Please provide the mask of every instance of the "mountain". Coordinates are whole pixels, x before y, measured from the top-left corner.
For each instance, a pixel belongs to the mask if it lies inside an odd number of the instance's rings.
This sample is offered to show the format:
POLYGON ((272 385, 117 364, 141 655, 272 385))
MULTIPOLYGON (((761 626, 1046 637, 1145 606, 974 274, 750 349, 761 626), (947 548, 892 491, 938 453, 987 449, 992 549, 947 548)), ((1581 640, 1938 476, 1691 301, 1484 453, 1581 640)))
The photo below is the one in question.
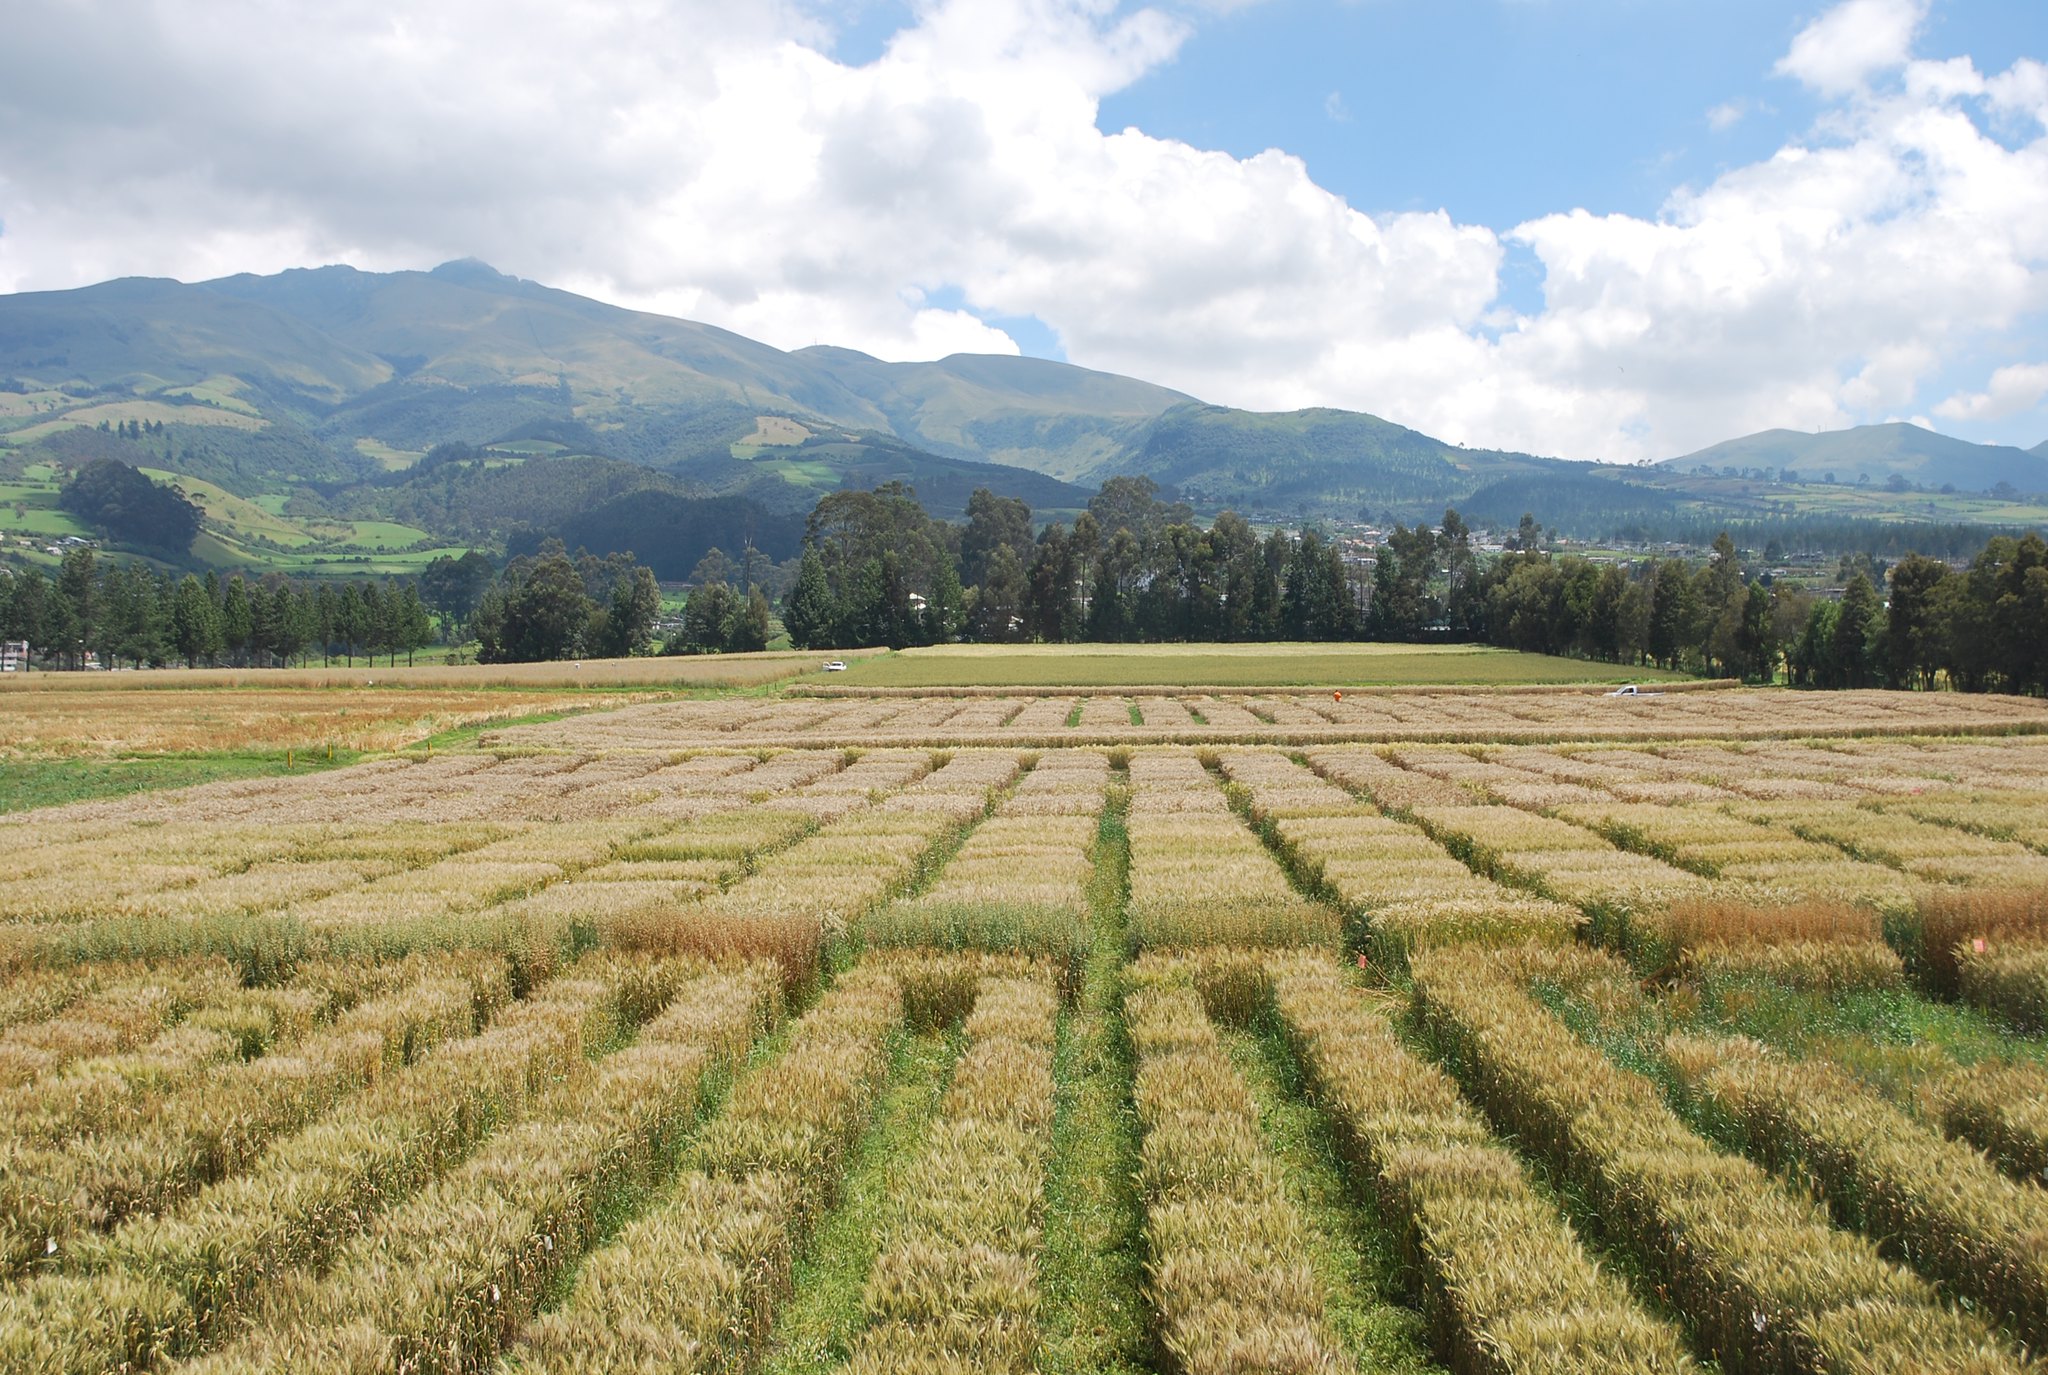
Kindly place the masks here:
POLYGON ((1146 383, 1036 359, 960 356, 935 363, 889 364, 849 350, 817 348, 788 353, 712 326, 622 309, 498 273, 465 260, 426 272, 368 273, 337 266, 193 284, 130 280, 67 292, 0 298, 0 374, 149 393, 230 377, 258 395, 257 410, 283 409, 343 445, 423 451, 435 437, 484 442, 527 424, 579 420, 615 437, 620 456, 659 461, 677 441, 740 440, 758 415, 791 416, 859 432, 879 432, 946 456, 996 462, 1027 451, 1039 470, 1077 472, 1102 460, 1128 429, 1189 398, 1146 383), (659 421, 680 411, 711 420, 680 431, 659 421))
POLYGON ((1524 510, 1571 534, 1647 540, 1720 522, 2019 522, 2039 517, 2013 501, 1963 496, 2008 483, 2023 492, 2048 491, 2048 451, 1975 445, 1902 424, 1816 435, 1772 430, 1650 467, 1616 468, 1454 445, 1368 414, 1328 409, 1265 414, 1215 406, 1151 383, 1037 358, 967 355, 903 364, 828 345, 784 351, 712 326, 611 306, 462 260, 424 272, 371 273, 333 266, 196 283, 133 278, 70 291, 0 296, 0 535, 39 552, 52 537, 87 531, 54 503, 63 476, 95 458, 114 458, 178 482, 206 514, 194 559, 219 565, 398 570, 440 548, 560 538, 657 550, 664 570, 691 564, 707 539, 792 548, 799 520, 825 492, 907 481, 935 514, 957 519, 978 485, 1027 501, 1042 520, 1071 516, 1108 477, 1146 475, 1205 515, 1230 507, 1258 520, 1433 520, 1453 503, 1474 520, 1512 525, 1524 510))
POLYGON ((957 355, 931 363, 886 363, 852 350, 815 345, 791 355, 820 369, 882 413, 897 436, 941 455, 1028 467, 1057 477, 1076 478, 1113 460, 1148 421, 1193 398, 1146 382, 1048 360, 990 355, 957 355))
POLYGON ((2005 483, 2022 492, 2048 492, 2048 446, 2029 451, 2007 446, 1981 445, 1943 435, 1909 423, 1891 423, 1818 433, 1774 429, 1726 442, 1662 463, 1660 467, 1689 473, 1703 466, 1714 471, 1762 469, 1775 476, 1790 468, 1802 481, 1882 484, 1895 476, 1922 488, 1983 492, 2005 483))
POLYGON ((717 495, 743 494, 769 508, 813 502, 821 490, 908 480, 937 513, 957 513, 976 484, 1022 497, 1045 515, 1078 510, 1090 485, 1121 473, 1146 474, 1208 511, 1228 506, 1275 517, 1434 514, 1491 482, 1556 466, 1553 461, 1461 449, 1369 415, 1327 409, 1267 415, 1215 407, 1147 382, 1034 358, 959 355, 928 363, 888 363, 849 349, 818 346, 786 352, 711 326, 622 309, 459 261, 425 272, 370 273, 335 266, 205 282, 121 281, 75 291, 0 298, 0 383, 38 400, 11 419, 0 413, 0 444, 46 444, 53 458, 72 459, 58 431, 137 421, 168 427, 152 460, 242 496, 287 495, 307 480, 334 487, 405 469, 437 444, 458 441, 525 458, 608 457, 672 473, 717 495))
POLYGON ((966 358, 897 366, 844 350, 782 351, 715 327, 612 307, 463 261, 425 272, 377 274, 336 266, 198 283, 129 279, 71 291, 0 296, 0 479, 25 478, 35 497, 53 496, 57 474, 99 456, 173 474, 210 513, 199 555, 229 562, 268 556, 276 545, 356 555, 356 525, 381 525, 370 554, 440 540, 492 540, 519 525, 571 529, 562 497, 602 489, 619 501, 619 462, 665 502, 730 498, 746 503, 748 526, 809 509, 824 491, 908 481, 936 514, 958 517, 975 485, 1023 498, 1048 516, 1072 515, 1090 491, 1037 470, 983 461, 1027 449, 1043 469, 1088 467, 1115 448, 1121 434, 1184 397, 1160 387, 1035 359, 966 358), (427 452, 450 442, 486 449, 492 471, 461 478, 415 472, 427 452), (513 483, 498 468, 545 464, 549 473, 513 483))
POLYGON ((2027 451, 2028 452, 2044 458, 2048 458, 2048 440, 2027 451))
POLYGON ((1141 474, 1177 491, 1197 508, 1233 507, 1246 512, 1270 514, 1337 514, 1375 518, 1385 511, 1405 520, 1440 514, 1444 505, 1464 500, 1481 487, 1508 477, 1567 468, 1561 461, 1493 451, 1465 450, 1368 414, 1327 409, 1264 414, 1192 403, 1174 407, 1134 434, 1128 449, 1086 475, 1096 481, 1119 474, 1141 474))

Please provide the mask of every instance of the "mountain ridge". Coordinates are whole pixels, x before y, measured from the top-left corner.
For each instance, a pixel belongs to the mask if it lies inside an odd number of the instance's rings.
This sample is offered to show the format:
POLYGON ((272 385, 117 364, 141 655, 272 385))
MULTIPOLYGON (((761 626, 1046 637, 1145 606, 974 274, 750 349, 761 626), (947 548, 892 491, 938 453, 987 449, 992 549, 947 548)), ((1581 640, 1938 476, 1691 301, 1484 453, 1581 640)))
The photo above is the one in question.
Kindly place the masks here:
POLYGON ((0 482, 35 468, 40 483, 93 456, 113 456, 186 476, 320 529, 406 522, 421 538, 503 538, 510 493, 551 493, 534 511, 559 525, 573 493, 615 489, 623 468, 541 474, 509 487, 487 473, 508 463, 634 464, 662 501, 735 500, 769 524, 836 489, 909 481, 938 514, 957 515, 975 484, 1026 499, 1043 518, 1073 514, 1095 484, 1126 474, 1149 477, 1205 514, 1231 507, 1259 522, 1435 520, 1449 504, 1507 525, 1536 507, 1548 523, 1586 535, 1816 512, 1831 518, 2002 523, 2041 518, 2008 498, 1966 500, 1948 490, 2048 492, 2048 450, 1978 445, 1902 424, 1829 432, 1762 431, 1653 465, 1622 468, 1448 443, 1369 413, 1323 408, 1264 413, 1219 406, 1149 382, 1045 359, 971 354, 900 364, 832 344, 785 351, 712 325, 626 309, 459 259, 426 271, 375 273, 337 265, 192 283, 132 277, 68 291, 0 295, 0 482), (479 451, 473 475, 426 471, 427 454, 450 443, 479 451))
POLYGON ((1658 464, 1662 468, 1737 467, 1791 468, 1810 478, 1846 482, 1862 479, 1879 483, 1896 476, 1912 481, 1976 491, 1990 490, 2003 481, 2022 491, 2038 491, 2048 486, 2048 445, 2030 451, 2011 446, 1979 445, 1903 421, 1814 433, 1776 428, 1729 440, 1658 464))

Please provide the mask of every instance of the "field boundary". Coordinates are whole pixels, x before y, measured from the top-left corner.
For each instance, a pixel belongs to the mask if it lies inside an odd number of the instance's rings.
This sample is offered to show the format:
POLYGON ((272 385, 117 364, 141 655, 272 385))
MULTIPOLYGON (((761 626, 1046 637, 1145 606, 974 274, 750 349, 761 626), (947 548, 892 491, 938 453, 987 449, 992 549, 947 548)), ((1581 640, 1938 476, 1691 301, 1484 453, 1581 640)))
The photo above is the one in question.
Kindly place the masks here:
MULTIPOLYGON (((1447 692, 1483 692, 1489 695, 1601 695, 1625 679, 1620 675, 1606 679, 1577 682, 1497 685, 1451 681, 1425 684, 1349 684, 1333 680, 1256 686, 1141 684, 1133 685, 909 686, 807 683, 791 684, 782 695, 792 698, 977 698, 1074 696, 1109 697, 1213 696, 1250 697, 1289 695, 1335 688, 1358 696, 1405 696, 1441 694, 1447 692)), ((1724 678, 1657 682, 1654 689, 1659 694, 1743 688, 1742 680, 1724 678)))

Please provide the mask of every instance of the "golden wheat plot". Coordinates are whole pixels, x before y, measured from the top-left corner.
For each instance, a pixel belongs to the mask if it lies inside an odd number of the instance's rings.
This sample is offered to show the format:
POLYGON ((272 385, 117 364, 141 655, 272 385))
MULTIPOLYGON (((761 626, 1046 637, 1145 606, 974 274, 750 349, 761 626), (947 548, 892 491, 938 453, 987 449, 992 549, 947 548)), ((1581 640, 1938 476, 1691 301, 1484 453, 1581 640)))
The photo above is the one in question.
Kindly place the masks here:
POLYGON ((1449 806, 1467 805, 1476 800, 1470 791, 1454 783, 1401 768, 1377 752, 1359 748, 1309 750, 1305 758, 1317 772, 1346 788, 1362 794, 1386 811, 1400 813, 1424 805, 1449 806))
POLYGON ((2024 1366, 1981 1319, 1948 1309, 1926 1282, 1880 1257, 1873 1243, 1835 1228, 1804 1192, 1779 1187, 1754 1164, 1716 1151, 1678 1119, 1649 1080, 1617 1068, 1522 991, 1509 966, 1475 961, 1456 951, 1429 951, 1413 960, 1417 1006, 1430 1034, 1496 1125, 1543 1153, 1548 1165, 1596 1208, 1610 1243, 1628 1248, 1685 1316, 1704 1349, 1743 1369, 1826 1370, 1863 1368, 1874 1352, 1894 1369, 2017 1372, 2024 1366))
POLYGON ((268 1145, 446 1041, 469 1035, 511 996, 505 964, 488 956, 441 956, 367 967, 370 978, 346 982, 343 969, 308 966, 291 987, 266 991, 296 1014, 294 994, 325 999, 329 1019, 309 1025, 274 1017, 269 1039, 222 1053, 220 1030, 197 1016, 131 1056, 84 1062, 49 1080, 14 1091, 7 1103, 12 1152, 0 1192, 5 1269, 67 1260, 84 1233, 171 1208, 179 1201, 251 1164, 268 1145), (89 1132, 95 1149, 77 1151, 72 1136, 89 1132))
POLYGON ((1736 813, 1814 841, 1834 845, 1853 856, 1895 868, 1920 879, 1981 888, 2048 887, 2048 858, 2016 842, 1967 833, 1900 814, 1844 802, 1796 801, 1740 805, 1736 813))
POLYGON ((1479 870, 1587 911, 1600 924, 1626 928, 1637 920, 1654 920, 1675 901, 1703 897, 1711 891, 1747 896, 1742 886, 1724 882, 1719 885, 1653 857, 1622 850, 1601 836, 1559 820, 1500 805, 1422 806, 1412 808, 1408 814, 1454 853, 1479 870))
POLYGON ((1176 1369, 1195 1375, 1265 1370, 1331 1375, 1350 1367, 1324 1317, 1325 1294, 1309 1257, 1309 1227, 1292 1202, 1265 1144, 1249 1091, 1226 1057, 1197 992, 1191 987, 1166 984, 1131 991, 1125 1009, 1138 1064, 1133 1098, 1144 1134, 1140 1184, 1145 1200, 1149 1295, 1157 1316, 1161 1343, 1176 1369))
POLYGON ((220 961, 196 961, 151 971, 89 993, 47 1020, 20 1023, 0 1033, 0 1088, 25 1083, 78 1059, 132 1048, 163 1031, 196 1009, 220 1005, 234 997, 236 982, 232 969, 220 961))
POLYGON ((1946 1134, 1976 1145, 2013 1178, 2039 1185, 2048 1185, 2048 1071, 2036 1066, 1984 1065, 1954 1072, 1940 1078, 1930 1090, 1932 1115, 1946 1134))
POLYGON ((443 1044, 336 1105, 303 1130, 276 1143, 249 1168, 211 1185, 164 1214, 134 1216, 105 1235, 88 1234, 48 1272, 0 1293, 0 1352, 10 1369, 95 1372, 201 1349, 250 1316, 274 1286, 319 1271, 382 1209, 409 1196, 472 1153, 496 1127, 525 1115, 555 1082, 571 1077, 637 1019, 657 1008, 687 970, 676 964, 631 965, 600 961, 584 976, 559 979, 502 1012, 480 1033, 443 1044))
POLYGON ((727 1105, 693 1143, 682 1175, 650 1209, 589 1258, 566 1301, 527 1328, 514 1359, 524 1368, 553 1372, 671 1371, 720 1372, 750 1367, 767 1338, 773 1315, 790 1291, 795 1256, 837 1194, 847 1155, 864 1129, 887 1079, 890 1037, 903 1026, 903 992, 893 979, 854 972, 841 979, 793 1028, 788 1047, 777 1059, 739 1080, 727 1105))
POLYGON ((1508 1150, 1499 1145, 1441 1070, 1408 1052, 1394 1033, 1396 1010, 1387 999, 1347 988, 1335 966, 1299 959, 1274 967, 1274 1001, 1317 1097, 1333 1120, 1358 1186, 1374 1194, 1385 1217, 1398 1220, 1405 1262, 1419 1278, 1434 1345, 1452 1369, 1510 1374, 1572 1371, 1587 1375, 1649 1375, 1696 1370, 1672 1327, 1644 1311, 1614 1277, 1600 1269, 1508 1150))
POLYGON ((1341 703, 1317 697, 1219 690, 1178 694, 1153 688, 1137 696, 1073 688, 1036 693, 965 689, 809 689, 814 695, 770 702, 736 699, 648 703, 588 717, 487 731, 483 744, 555 750, 672 750, 680 748, 824 748, 925 745, 1033 748, 1079 745, 1108 746, 1162 736, 1192 742, 1317 746, 1352 741, 1556 742, 1594 740, 1681 741, 1705 737, 1764 739, 1788 735, 1929 734, 1960 731, 2039 730, 2048 720, 2039 701, 1972 694, 1802 693, 1778 690, 1676 691, 1629 701, 1578 687, 1517 692, 1443 689, 1350 692, 1341 703))
POLYGON ((595 1243, 606 1219, 634 1206, 666 1178, 677 1147, 706 1103, 707 1089, 732 1074, 758 1035, 777 1019, 779 980, 765 970, 707 976, 654 992, 670 1002, 627 1046, 564 1078, 532 1103, 525 1119, 494 1133, 470 1159, 409 1201, 384 1214, 337 1255, 316 1283, 280 1287, 254 1316, 254 1332, 190 1369, 215 1375, 311 1366, 330 1371, 452 1373, 476 1369, 507 1345, 560 1277, 595 1243))
MULTIPOLYGON (((869 791, 856 791, 858 764, 806 790, 833 803, 823 814, 837 817, 726 889, 684 907, 661 903, 626 907, 603 918, 599 928, 606 941, 639 950, 773 957, 793 980, 808 978, 828 942, 849 933, 865 914, 915 880, 926 859, 986 814, 997 795, 1017 776, 1022 761, 1013 753, 962 753, 880 801, 869 791), (832 793, 816 793, 827 784, 837 785, 832 793)), ((897 766, 908 772, 916 761, 902 760, 897 766)), ((909 776, 929 767, 928 757, 909 776)))
POLYGON ((1983 1313, 2006 1325, 2021 1341, 2039 1346, 2048 1325, 2048 1193, 2006 1179, 1974 1148, 1945 1139, 1825 1064, 1785 1062, 1749 1042, 1675 1038, 1666 1049, 1679 1083, 1753 1155, 1798 1182, 1815 1181, 1843 1222, 1859 1228, 1946 1290, 1972 1299, 1983 1313))
POLYGON ((2037 852, 2048 852, 2048 792, 2029 788, 2024 790, 1955 792, 1941 791, 1884 802, 1884 810, 1902 813, 1920 820, 2002 840, 2017 842, 2037 852))
POLYGON ((1130 759, 1132 794, 1128 822, 1131 861, 1129 919, 1132 942, 1140 948, 1181 948, 1234 944, 1263 946, 1334 945, 1338 935, 1335 913, 1294 893, 1284 872, 1229 807, 1220 786, 1192 752, 1141 751, 1130 759))
POLYGON ((917 895, 874 910, 861 923, 862 937, 872 945, 1016 951, 1056 956, 1071 963, 1085 943, 1094 848, 1109 775, 1108 759, 1091 751, 1058 751, 1042 755, 990 817, 973 831, 934 881, 917 895))
POLYGON ((1375 953, 1398 966, 1416 946, 1471 940, 1532 938, 1555 941, 1569 940, 1585 918, 1571 907, 1510 888, 1472 871, 1416 826, 1385 816, 1286 756, 1260 751, 1225 751, 1220 762, 1234 787, 1243 788, 1250 813, 1294 864, 1364 920, 1375 953))
POLYGON ((2048 945, 2036 944, 1965 953, 1957 959, 1959 994, 1971 1003, 1999 1014, 2014 1024, 2033 1032, 2048 1030, 2048 945))
POLYGON ((879 1254, 863 1290, 866 1323, 847 1369, 865 1375, 950 1367, 996 1372, 1030 1372, 1038 1346, 1038 1256, 1044 1173, 1054 1106, 1052 1059, 1058 1001, 1049 983, 985 978, 962 1028, 967 1044, 920 1156, 892 1190, 879 1254))

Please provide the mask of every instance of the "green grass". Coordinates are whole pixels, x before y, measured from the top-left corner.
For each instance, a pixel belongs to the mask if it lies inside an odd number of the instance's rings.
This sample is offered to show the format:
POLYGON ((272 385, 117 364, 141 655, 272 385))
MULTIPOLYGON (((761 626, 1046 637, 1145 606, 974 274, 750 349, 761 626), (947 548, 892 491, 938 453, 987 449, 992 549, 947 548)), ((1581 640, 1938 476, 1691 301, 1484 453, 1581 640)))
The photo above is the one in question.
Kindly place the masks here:
POLYGON ((430 538, 429 532, 419 528, 393 522, 365 520, 345 522, 351 533, 336 542, 337 547, 355 549, 383 547, 401 549, 406 549, 430 538))
POLYGON ((863 1325, 862 1291, 882 1242, 881 1232, 899 1172, 917 1160, 925 1130, 933 1118, 963 1044, 958 1033, 902 1037, 895 1052, 890 1082, 869 1128, 853 1153, 838 1204, 826 1217, 795 1267, 794 1296, 776 1317, 762 1371, 767 1375, 788 1375, 825 1370, 846 1360, 863 1325))
POLYGON ((355 751, 335 750, 331 764, 324 751, 295 751, 288 766, 285 752, 218 752, 110 758, 0 758, 0 814, 152 790, 337 767, 354 762, 361 756, 355 751))
POLYGON ((1325 1291, 1327 1320, 1362 1372, 1426 1372, 1440 1369, 1430 1359, 1421 1315, 1392 1301, 1401 1280, 1397 1240, 1360 1193, 1346 1188, 1346 1171, 1327 1121, 1307 1100, 1297 1064, 1287 1048, 1279 1019, 1268 1011, 1251 1031, 1224 1033, 1233 1065, 1245 1078, 1259 1110, 1267 1144, 1279 1164, 1291 1198, 1309 1224, 1313 1249, 1310 1258, 1325 1291))
POLYGON ((1047 1181, 1043 1253, 1040 1369, 1048 1375, 1139 1375, 1149 1350, 1142 1287, 1144 1256, 1142 1205, 1134 1183, 1139 1165, 1138 1126, 1131 1100, 1135 1062, 1121 1016, 1121 975, 1125 947, 1123 910, 1127 897, 1128 843, 1123 817, 1126 798, 1114 793, 1099 826, 1091 888, 1093 915, 1092 941, 1077 1002, 1062 1021, 1054 1062, 1055 1114, 1047 1181))
POLYGON ((1531 990, 1578 1034, 1622 1066, 1671 1086, 1660 1046, 1671 1032, 1749 1036, 1796 1059, 1829 1059, 1893 1102, 1911 1109, 1920 1084, 1956 1064, 2048 1062, 2048 1043, 2004 1029, 1995 1018, 1970 1006, 1933 1001, 1907 988, 1851 990, 1831 995, 1796 989, 1757 975, 1711 978, 1644 1002, 1634 1013, 1618 1014, 1543 981, 1531 990))
POLYGON ((1490 686, 1671 681, 1686 675, 1477 646, 1275 644, 1187 645, 951 645, 900 651, 860 661, 834 680, 849 686, 902 687, 1341 687, 1435 685, 1490 686))

